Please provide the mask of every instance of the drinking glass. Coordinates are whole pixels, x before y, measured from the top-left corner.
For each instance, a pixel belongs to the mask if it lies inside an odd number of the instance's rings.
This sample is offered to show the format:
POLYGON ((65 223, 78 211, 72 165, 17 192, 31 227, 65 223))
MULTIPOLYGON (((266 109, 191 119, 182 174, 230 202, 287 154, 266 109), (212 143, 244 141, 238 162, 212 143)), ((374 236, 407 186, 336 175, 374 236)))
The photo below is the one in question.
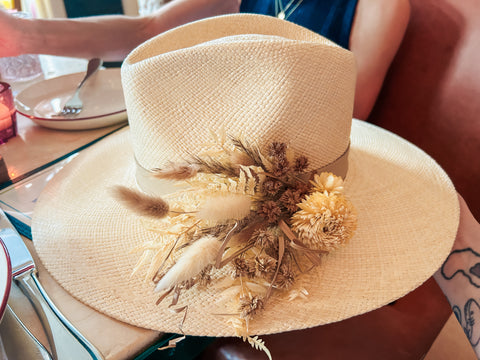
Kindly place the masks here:
MULTIPOLYGON (((43 73, 39 57, 37 54, 26 54, 14 57, 6 57, 0 58, 0 80, 12 83, 15 82, 30 81, 43 74, 43 73)), ((30 18, 29 14, 25 12, 10 12, 13 16, 25 18, 30 18)))
POLYGON ((15 137, 17 133, 16 110, 14 104, 12 92, 11 88, 9 84, 4 82, 0 82, 0 144, 6 143, 10 138, 15 137))

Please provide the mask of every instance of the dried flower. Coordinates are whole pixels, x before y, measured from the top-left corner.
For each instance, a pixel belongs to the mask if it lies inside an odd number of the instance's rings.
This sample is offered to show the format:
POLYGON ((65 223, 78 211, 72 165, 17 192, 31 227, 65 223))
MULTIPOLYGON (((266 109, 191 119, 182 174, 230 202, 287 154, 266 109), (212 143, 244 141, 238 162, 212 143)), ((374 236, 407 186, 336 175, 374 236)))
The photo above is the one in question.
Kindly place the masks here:
POLYGON ((305 171, 308 167, 309 165, 309 161, 307 157, 303 156, 300 156, 295 159, 295 163, 293 169, 297 172, 301 172, 305 171))
POLYGON ((270 146, 268 148, 268 155, 272 157, 279 158, 284 158, 286 153, 287 145, 284 143, 274 142, 270 144, 270 146))
POLYGON ((266 201, 259 205, 257 212, 257 213, 264 218, 265 218, 268 223, 272 223, 277 222, 278 219, 281 214, 281 209, 275 201, 266 201))
POLYGON ((286 208, 288 212, 293 213, 298 210, 298 208, 297 204, 301 202, 302 198, 301 193, 298 191, 294 191, 290 189, 287 189, 282 195, 279 200, 280 200, 281 204, 286 208))
POLYGON ((195 164, 183 164, 169 163, 166 167, 162 168, 153 169, 154 176, 158 178, 170 180, 185 180, 194 177, 197 173, 199 169, 199 166, 195 164))
POLYGON ((273 167, 272 171, 273 175, 277 177, 281 177, 287 174, 287 173, 290 169, 288 160, 284 157, 280 157, 282 158, 272 158, 275 160, 272 163, 273 167))
POLYGON ((275 177, 281 177, 285 175, 289 170, 289 158, 292 153, 287 151, 289 149, 285 143, 273 142, 268 148, 268 154, 270 157, 271 167, 271 171, 275 177))
POLYGON ((295 280, 295 277, 293 272, 288 264, 282 264, 275 280, 275 286, 282 289, 286 289, 290 288, 293 284, 295 280))
POLYGON ((275 179, 269 178, 265 180, 263 184, 263 190, 266 194, 273 195, 277 194, 277 193, 280 189, 282 187, 282 183, 275 179))
POLYGON ((255 263, 244 259, 245 258, 239 258, 237 257, 232 261, 234 269, 233 277, 238 277, 245 276, 251 279, 255 276, 255 263))
POLYGON ((277 260, 272 257, 268 255, 260 255, 255 258, 255 262, 257 275, 265 278, 269 275, 273 274, 275 272, 277 264, 277 260))
POLYGON ((309 193, 312 188, 312 186, 310 183, 302 182, 304 181, 300 181, 296 180, 294 185, 293 188, 297 192, 298 192, 301 197, 303 197, 305 194, 309 193))
POLYGON ((299 206, 302 209, 298 211, 292 216, 292 230, 297 232, 301 240, 310 248, 328 251, 335 250, 347 242, 352 237, 356 227, 356 213, 353 206, 344 196, 328 195, 319 192, 316 192, 306 197, 299 206))
POLYGON ((116 186, 112 188, 113 196, 127 207, 137 214, 153 218, 162 218, 169 214, 169 204, 159 197, 152 197, 131 189, 121 186, 116 186))
POLYGON ((255 241, 256 245, 261 247, 262 248, 266 246, 268 246, 274 243, 276 239, 276 237, 271 229, 267 228, 268 229, 258 229, 254 231, 251 237, 252 240, 255 241))
POLYGON ((170 269, 157 284, 155 291, 163 291, 192 278, 199 274, 204 269, 215 261, 218 252, 221 246, 221 242, 213 236, 207 235, 196 241, 188 247, 179 259, 170 269))
POLYGON ((229 195, 214 196, 206 200, 197 214, 198 218, 210 221, 218 222, 223 220, 227 220, 231 219, 236 220, 240 220, 247 216, 250 212, 251 206, 251 198, 248 196, 240 194, 227 194, 229 195))
POLYGON ((319 175, 315 173, 313 181, 310 182, 313 186, 313 191, 326 192, 334 194, 338 194, 343 192, 343 179, 331 173, 324 172, 319 175))
POLYGON ((242 296, 240 298, 240 303, 239 305, 240 309, 241 317, 245 319, 249 319, 264 308, 264 304, 262 299, 256 296, 252 296, 249 294, 250 295, 242 296))

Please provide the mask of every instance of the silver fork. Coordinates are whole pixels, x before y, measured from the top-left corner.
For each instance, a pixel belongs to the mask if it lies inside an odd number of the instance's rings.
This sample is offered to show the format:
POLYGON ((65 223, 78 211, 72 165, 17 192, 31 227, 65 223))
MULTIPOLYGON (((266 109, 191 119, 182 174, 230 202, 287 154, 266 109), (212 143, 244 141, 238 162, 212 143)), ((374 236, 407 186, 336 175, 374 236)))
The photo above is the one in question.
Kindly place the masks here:
POLYGON ((94 58, 89 60, 86 73, 84 77, 77 87, 73 95, 65 104, 63 108, 56 116, 67 116, 71 115, 71 116, 79 114, 83 109, 83 103, 79 95, 81 89, 84 84, 90 77, 92 75, 99 69, 103 62, 100 58, 94 58))

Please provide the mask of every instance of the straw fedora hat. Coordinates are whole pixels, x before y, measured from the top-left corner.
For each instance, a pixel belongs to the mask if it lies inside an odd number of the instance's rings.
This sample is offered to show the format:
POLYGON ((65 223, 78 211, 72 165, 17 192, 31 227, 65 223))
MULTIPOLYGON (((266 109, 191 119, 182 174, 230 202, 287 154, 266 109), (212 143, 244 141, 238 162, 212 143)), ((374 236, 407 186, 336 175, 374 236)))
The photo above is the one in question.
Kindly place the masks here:
POLYGON ((426 153, 397 136, 368 123, 351 119, 356 75, 353 55, 326 39, 299 26, 270 17, 243 14, 217 17, 188 24, 157 36, 136 48, 123 63, 122 76, 130 126, 85 150, 51 180, 37 202, 32 223, 33 240, 39 256, 52 276, 73 296, 104 314, 140 327, 202 336, 242 336, 242 327, 231 318, 248 322, 247 334, 266 334, 311 327, 342 320, 383 306, 417 288, 439 268, 452 247, 458 224, 459 210, 455 189, 445 172, 426 153), (167 206, 154 207, 162 220, 143 215, 125 205, 126 200, 112 195, 112 188, 119 185, 132 191, 142 202, 161 195, 167 206), (280 180, 280 187, 306 185, 291 217, 284 217, 285 211, 276 212, 275 180, 280 180), (200 281, 205 264, 193 270, 195 281, 167 275, 190 249, 197 249, 190 261, 210 264, 207 286, 200 281), (339 200, 339 207, 329 208, 314 219, 334 218, 335 223, 302 229, 310 203, 319 197, 339 200), (164 170, 174 168, 174 163, 192 171, 187 182, 167 180, 164 170), (271 262, 270 275, 259 279, 258 268, 252 269, 252 261, 260 257, 271 262), (217 261, 223 262, 242 243, 253 245, 227 265, 217 268, 217 261), (216 197, 216 214, 201 215, 202 200, 216 197), (214 239, 214 253, 195 248, 195 244, 214 239), (250 158, 230 168, 233 152, 250 158), (308 161, 308 171, 292 170, 298 159, 308 161), (209 159, 218 159, 219 171, 205 170, 209 159), (243 297, 251 300, 250 304, 235 308, 243 297), (262 307, 254 301, 259 293, 264 295, 262 307), (339 231, 328 238, 329 225, 339 231), (261 248, 269 241, 277 242, 270 248, 261 248), (235 210, 227 206, 234 197, 235 210))

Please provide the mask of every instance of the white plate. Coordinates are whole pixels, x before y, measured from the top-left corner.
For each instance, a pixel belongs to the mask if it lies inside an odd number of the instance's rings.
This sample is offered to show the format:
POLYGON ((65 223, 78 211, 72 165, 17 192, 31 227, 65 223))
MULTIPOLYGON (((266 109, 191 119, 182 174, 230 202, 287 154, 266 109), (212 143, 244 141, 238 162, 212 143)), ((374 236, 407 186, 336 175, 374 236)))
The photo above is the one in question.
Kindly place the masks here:
POLYGON ((83 110, 77 116, 61 117, 55 116, 62 108, 84 76, 84 72, 71 74, 45 80, 35 83, 23 90, 16 96, 15 105, 19 113, 31 119, 39 125, 50 128, 65 130, 81 130, 99 128, 126 121, 127 119, 119 67, 109 69, 101 69, 86 82, 81 91, 80 95, 84 104, 83 110))
POLYGON ((12 274, 12 270, 11 266, 10 259, 6 250, 6 248, 0 238, 0 321, 2 317, 5 310, 10 291, 11 282, 12 274))

